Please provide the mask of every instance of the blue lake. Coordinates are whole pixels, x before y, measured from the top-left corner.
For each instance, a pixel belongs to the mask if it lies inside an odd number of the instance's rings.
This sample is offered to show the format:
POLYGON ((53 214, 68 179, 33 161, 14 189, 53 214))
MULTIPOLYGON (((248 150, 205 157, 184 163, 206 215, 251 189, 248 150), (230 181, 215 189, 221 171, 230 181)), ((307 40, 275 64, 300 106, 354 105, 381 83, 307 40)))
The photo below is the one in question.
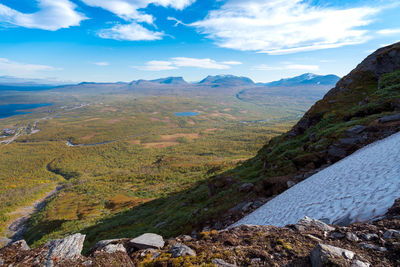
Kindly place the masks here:
POLYGON ((36 104, 14 104, 0 105, 0 119, 18 115, 28 114, 32 112, 24 111, 27 110, 33 109, 41 107, 50 106, 53 104, 51 103, 40 103, 36 104))
POLYGON ((199 115, 199 112, 175 112, 175 115, 178 116, 184 116, 191 117, 199 115))

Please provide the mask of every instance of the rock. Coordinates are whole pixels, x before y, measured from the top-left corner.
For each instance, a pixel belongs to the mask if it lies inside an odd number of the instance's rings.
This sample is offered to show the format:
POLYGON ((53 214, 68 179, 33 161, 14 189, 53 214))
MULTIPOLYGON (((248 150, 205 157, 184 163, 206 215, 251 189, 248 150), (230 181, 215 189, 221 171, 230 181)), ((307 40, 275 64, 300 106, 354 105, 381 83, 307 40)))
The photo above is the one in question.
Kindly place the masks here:
POLYGON ((173 258, 175 258, 183 256, 196 256, 196 252, 189 247, 181 243, 177 243, 173 245, 169 251, 169 253, 171 253, 173 258))
POLYGON ((253 190, 254 186, 254 184, 250 183, 246 183, 242 185, 239 188, 239 192, 246 193, 247 193, 253 190))
POLYGON ((304 231, 309 228, 313 228, 317 229, 321 231, 326 231, 330 232, 335 230, 335 228, 328 225, 318 220, 314 219, 312 219, 306 216, 295 224, 295 228, 300 231, 304 231))
POLYGON ((346 131, 346 134, 349 136, 357 135, 364 131, 366 128, 365 126, 361 125, 356 125, 354 126, 350 129, 346 131))
POLYGON ((58 258, 59 259, 74 259, 80 256, 83 248, 83 244, 85 239, 85 235, 79 233, 72 235, 62 239, 53 240, 45 244, 45 247, 48 248, 48 253, 46 257, 48 259, 58 258))
POLYGON ((321 239, 310 234, 307 234, 306 236, 313 240, 318 242, 322 242, 322 240, 321 239))
POLYGON ((368 263, 363 262, 359 260, 354 260, 351 266, 352 267, 369 267, 372 266, 368 263))
POLYGON ((349 232, 347 232, 346 235, 346 239, 350 241, 358 242, 359 240, 358 236, 356 234, 349 232))
POLYGON ((159 249, 163 248, 165 243, 162 236, 152 233, 146 233, 142 235, 131 240, 130 239, 130 244, 134 247, 138 249, 146 249, 150 248, 159 249))
POLYGON ((396 121, 400 121, 400 113, 397 114, 385 116, 379 119, 379 122, 384 123, 396 121))
POLYGON ((366 243, 360 243, 360 246, 365 249, 372 249, 378 251, 384 252, 388 250, 384 247, 379 247, 372 244, 366 243))
POLYGON ((154 249, 150 248, 152 249, 146 249, 141 251, 139 255, 143 258, 147 256, 146 255, 150 254, 152 255, 158 252, 158 250, 154 249))
POLYGON ((234 267, 238 266, 234 264, 230 264, 221 259, 217 259, 219 258, 215 259, 211 262, 214 264, 218 266, 225 267, 234 267))
POLYGON ((83 266, 88 266, 92 265, 93 262, 90 260, 88 260, 82 263, 83 266))
POLYGON ((120 252, 127 253, 126 249, 125 248, 122 244, 110 244, 106 246, 102 249, 102 250, 107 253, 111 254, 113 253, 120 252))
POLYGON ((345 150, 334 145, 329 149, 328 150, 328 158, 334 161, 336 161, 345 157, 346 157, 347 153, 345 150))
POLYGON ((376 234, 362 234, 361 236, 364 240, 369 241, 376 239, 379 239, 379 236, 376 234))
POLYGON ((121 239, 112 239, 108 240, 103 240, 96 243, 90 250, 90 251, 94 251, 103 249, 105 247, 110 244, 115 244, 121 241, 121 239))
POLYGON ((318 244, 311 252, 310 256, 311 262, 313 267, 336 266, 344 266, 349 265, 350 262, 355 256, 354 252, 344 249, 328 245, 318 244))
POLYGON ((10 246, 16 247, 17 249, 25 251, 30 250, 30 248, 26 242, 25 240, 19 240, 14 242, 13 242, 8 245, 7 246, 7 247, 10 246))
POLYGON ((400 231, 398 230, 388 229, 390 230, 388 230, 383 234, 383 238, 388 239, 392 239, 394 237, 399 237, 400 235, 400 231))
POLYGON ((253 204, 253 202, 249 202, 243 206, 242 209, 243 212, 248 212, 251 208, 253 204))
POLYGON ((353 138, 342 138, 338 140, 340 144, 348 146, 352 146, 355 145, 360 142, 360 139, 355 137, 351 137, 353 138))
POLYGON ((291 180, 287 181, 287 185, 289 189, 291 187, 297 184, 293 181, 289 181, 291 180))
POLYGON ((345 235, 339 232, 334 232, 330 234, 330 238, 335 239, 341 239, 345 237, 345 235))
POLYGON ((3 265, 5 261, 4 260, 0 258, 0 265, 3 265))

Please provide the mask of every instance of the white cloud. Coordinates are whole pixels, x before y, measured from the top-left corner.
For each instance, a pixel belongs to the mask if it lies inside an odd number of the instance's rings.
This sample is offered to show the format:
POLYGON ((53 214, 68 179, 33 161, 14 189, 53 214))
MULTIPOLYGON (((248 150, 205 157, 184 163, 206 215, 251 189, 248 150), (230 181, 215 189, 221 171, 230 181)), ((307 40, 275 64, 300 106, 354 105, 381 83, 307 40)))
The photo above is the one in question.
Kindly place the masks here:
POLYGON ((32 13, 23 13, 10 8, 0 3, 0 22, 28 28, 34 28, 53 31, 63 28, 68 28, 72 26, 79 26, 81 21, 87 19, 83 14, 76 11, 76 5, 68 0, 38 0, 38 5, 39 11, 32 13))
POLYGON ((119 24, 112 27, 108 29, 104 29, 98 32, 98 36, 105 39, 125 40, 130 41, 137 41, 144 40, 148 41, 155 40, 160 40, 164 34, 161 32, 157 32, 151 31, 145 28, 141 25, 134 22, 133 23, 124 25, 119 24))
POLYGON ((287 70, 292 70, 311 71, 317 71, 319 70, 319 66, 317 65, 313 65, 293 64, 288 64, 281 66, 270 66, 265 64, 261 64, 253 67, 254 70, 265 71, 287 70))
POLYGON ((183 9, 195 2, 195 0, 82 0, 86 5, 94 7, 99 7, 109 11, 113 13, 121 18, 125 20, 134 20, 138 22, 145 22, 150 24, 153 23, 154 18, 150 15, 138 10, 145 8, 149 5, 152 4, 165 7, 170 7, 179 10, 183 9))
POLYGON ((109 66, 109 63, 107 62, 95 62, 94 64, 98 66, 109 66))
POLYGON ((147 62, 145 66, 137 67, 133 67, 141 70, 150 71, 160 71, 177 69, 177 67, 172 65, 172 62, 166 61, 159 61, 153 60, 155 61, 151 61, 147 62))
POLYGON ((142 11, 140 9, 146 8, 148 5, 152 4, 165 7, 170 7, 179 10, 181 10, 195 2, 197 0, 82 0, 86 5, 101 8, 111 12, 129 23, 130 24, 117 25, 109 29, 104 29, 100 31, 98 35, 103 38, 111 39, 132 41, 149 40, 161 40, 164 33, 149 30, 138 23, 145 23, 153 25, 155 20, 153 16, 142 11))
POLYGON ((220 63, 223 63, 221 64, 232 65, 241 65, 242 63, 243 62, 235 61, 225 61, 220 63))
POLYGON ((157 71, 170 70, 177 69, 181 67, 188 67, 208 69, 230 69, 232 65, 238 65, 243 63, 236 61, 230 61, 218 62, 212 59, 207 58, 201 59, 197 58, 179 57, 175 57, 168 61, 161 61, 155 60, 147 62, 144 66, 135 66, 134 68, 142 70, 151 71, 157 71))
POLYGON ((180 57, 176 57, 171 60, 173 60, 173 64, 179 67, 192 67, 208 69, 229 69, 230 67, 229 65, 216 62, 217 61, 207 58, 202 59, 194 58, 180 57))
POLYGON ((189 24, 215 41, 218 46, 245 51, 254 51, 271 54, 284 54, 338 47, 354 44, 362 43, 369 39, 368 30, 358 29, 371 23, 370 17, 380 11, 379 8, 362 7, 345 9, 311 6, 308 1, 296 0, 273 0, 269 1, 257 0, 229 0, 220 9, 211 11, 204 20, 189 24))
POLYGON ((400 32, 400 28, 396 28, 394 29, 384 29, 377 31, 378 34, 383 35, 392 35, 399 34, 400 32))
POLYGON ((30 64, 23 63, 12 61, 6 58, 0 58, 0 71, 1 75, 21 76, 28 75, 35 75, 41 72, 45 72, 52 71, 61 70, 61 69, 46 65, 42 65, 30 64))

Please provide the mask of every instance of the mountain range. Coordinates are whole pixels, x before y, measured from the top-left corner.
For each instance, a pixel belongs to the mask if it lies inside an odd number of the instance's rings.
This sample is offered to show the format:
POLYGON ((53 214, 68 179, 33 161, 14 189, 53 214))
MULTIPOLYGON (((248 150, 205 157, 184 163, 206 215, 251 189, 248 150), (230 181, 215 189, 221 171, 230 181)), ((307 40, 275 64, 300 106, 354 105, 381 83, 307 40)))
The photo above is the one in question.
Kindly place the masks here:
POLYGON ((107 83, 85 82, 74 84, 65 85, 65 83, 38 79, 28 79, 6 76, 0 76, 0 90, 46 90, 57 87, 62 88, 71 88, 71 86, 76 89, 80 86, 84 89, 96 87, 102 88, 109 86, 115 89, 115 87, 135 88, 140 87, 154 87, 161 86, 165 87, 176 86, 187 86, 228 87, 277 87, 316 86, 333 86, 339 79, 339 77, 335 75, 318 75, 307 73, 302 75, 291 78, 284 79, 267 83, 256 83, 249 78, 230 75, 224 75, 208 76, 199 82, 193 83, 189 83, 184 80, 183 77, 169 77, 150 80, 137 80, 127 83, 128 82, 107 83))

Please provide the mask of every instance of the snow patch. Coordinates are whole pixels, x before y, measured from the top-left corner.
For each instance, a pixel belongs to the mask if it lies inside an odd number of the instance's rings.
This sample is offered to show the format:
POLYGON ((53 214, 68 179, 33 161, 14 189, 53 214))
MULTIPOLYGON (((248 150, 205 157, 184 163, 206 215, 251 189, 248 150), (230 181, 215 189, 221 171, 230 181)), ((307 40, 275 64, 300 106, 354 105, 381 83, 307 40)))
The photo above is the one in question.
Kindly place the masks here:
POLYGON ((318 219, 322 218, 329 219, 330 223, 339 224, 347 224, 360 221, 367 221, 384 215, 393 204, 396 199, 400 197, 400 132, 385 139, 378 141, 367 146, 287 190, 242 219, 232 226, 244 224, 261 225, 273 225, 281 227, 290 224, 294 224, 305 216, 318 219))

